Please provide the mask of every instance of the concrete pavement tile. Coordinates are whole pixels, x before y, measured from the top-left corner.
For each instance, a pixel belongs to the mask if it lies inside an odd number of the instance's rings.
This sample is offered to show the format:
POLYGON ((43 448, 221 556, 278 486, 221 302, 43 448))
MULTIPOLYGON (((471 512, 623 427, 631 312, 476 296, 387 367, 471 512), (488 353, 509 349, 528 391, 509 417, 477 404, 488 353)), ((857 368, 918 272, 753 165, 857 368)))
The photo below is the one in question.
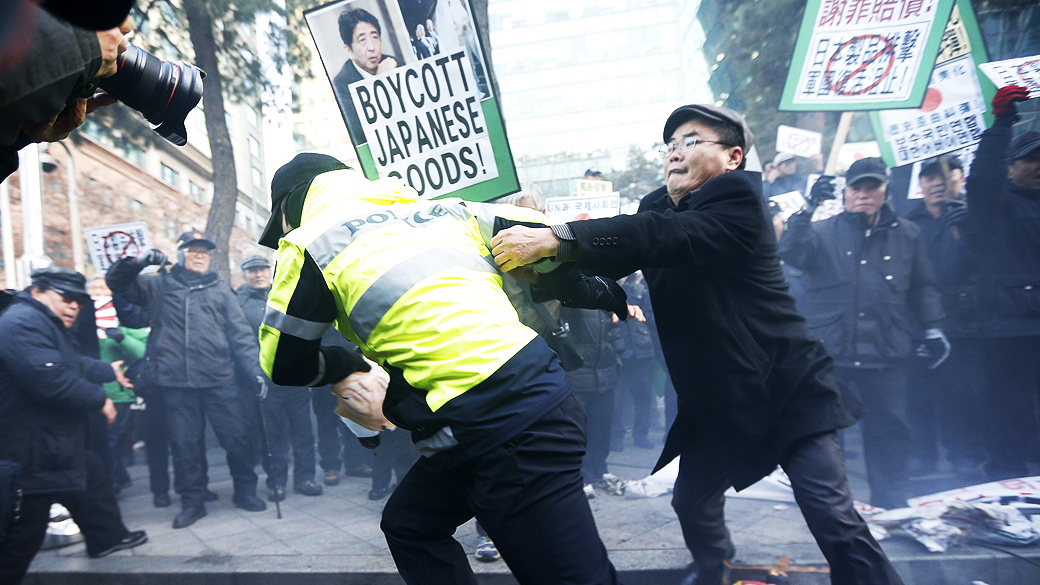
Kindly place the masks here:
POLYGON ((224 514, 208 515, 187 529, 204 541, 220 538, 231 535, 255 530, 257 526, 245 518, 224 514))
POLYGON ((267 532, 260 530, 253 530, 218 538, 206 540, 206 545, 211 549, 219 554, 253 556, 256 548, 276 543, 276 538, 267 532))
POLYGON ((341 530, 335 529, 329 529, 321 532, 283 541, 294 550, 304 555, 327 555, 366 554, 379 551, 376 547, 365 542, 341 530))
POLYGON ((268 545, 259 547, 250 552, 250 557, 279 556, 301 556, 301 554, 282 542, 274 542, 268 545))
POLYGON ((278 541, 284 541, 303 536, 327 530, 330 526, 325 523, 310 517, 302 517, 298 518, 284 518, 280 520, 258 522, 254 522, 261 531, 272 536, 278 541))
POLYGON ((133 549, 134 554, 138 556, 166 556, 170 555, 172 551, 184 548, 205 546, 203 542, 189 530, 179 530, 170 534, 154 537, 156 538, 149 537, 149 542, 133 549))

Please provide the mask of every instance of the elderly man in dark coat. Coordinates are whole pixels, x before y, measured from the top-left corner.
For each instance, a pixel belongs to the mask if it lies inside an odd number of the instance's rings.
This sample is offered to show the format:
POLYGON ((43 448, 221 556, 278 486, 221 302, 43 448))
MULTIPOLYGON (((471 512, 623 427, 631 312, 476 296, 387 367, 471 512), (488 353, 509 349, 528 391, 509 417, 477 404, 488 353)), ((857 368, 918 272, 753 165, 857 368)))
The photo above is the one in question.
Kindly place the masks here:
POLYGON ((574 222, 541 229, 518 226, 499 232, 492 243, 496 261, 505 271, 549 256, 618 278, 641 268, 647 281, 668 368, 679 397, 679 412, 657 467, 683 455, 672 501, 696 565, 695 585, 721 585, 734 551, 723 517, 724 492, 730 485, 742 490, 781 464, 789 475, 799 507, 831 567, 832 582, 846 584, 902 583, 852 504, 836 430, 855 422, 841 405, 831 359, 819 342, 808 339, 804 319, 797 314, 778 259, 776 238, 761 197, 761 178, 744 170, 744 153, 754 140, 742 116, 727 108, 689 104, 674 111, 664 126, 665 186, 645 196, 636 215, 574 222))

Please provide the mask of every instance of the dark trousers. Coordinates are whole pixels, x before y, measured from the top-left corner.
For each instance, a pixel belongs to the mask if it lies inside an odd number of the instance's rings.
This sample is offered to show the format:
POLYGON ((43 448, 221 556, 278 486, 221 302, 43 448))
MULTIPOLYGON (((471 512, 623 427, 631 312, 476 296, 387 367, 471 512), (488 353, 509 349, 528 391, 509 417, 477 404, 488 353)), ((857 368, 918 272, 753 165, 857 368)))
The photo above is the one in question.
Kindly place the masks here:
MULTIPOLYGON (((853 498, 848 487, 840 443, 835 432, 827 432, 805 438, 791 446, 781 459, 781 464, 791 481, 796 501, 812 533, 831 567, 831 583, 845 585, 881 585, 902 583, 886 556, 870 533, 867 524, 854 509, 853 498)), ((693 556, 702 578, 697 583, 722 583, 723 561, 733 558, 735 551, 724 521, 724 493, 732 484, 718 462, 684 456, 681 460, 679 473, 674 488, 672 504, 678 516, 685 541, 693 556)))
POLYGON ((985 459, 984 451, 978 439, 985 432, 984 418, 979 416, 983 406, 983 394, 985 383, 983 345, 977 338, 951 338, 951 354, 945 362, 933 370, 928 369, 923 361, 915 360, 908 372, 907 416, 912 430, 912 455, 927 464, 934 465, 939 459, 939 444, 944 447, 951 463, 979 464, 985 459))
POLYGON ((607 461, 610 452, 611 430, 613 419, 615 389, 602 392, 583 392, 574 394, 583 408, 586 418, 587 447, 581 468, 585 483, 594 483, 602 480, 603 475, 608 472, 607 461))
POLYGON ((149 483, 151 492, 156 495, 167 494, 170 488, 169 466, 170 462, 170 440, 168 430, 165 395, 162 389, 156 387, 146 400, 143 415, 143 423, 142 434, 146 444, 146 452, 149 471, 149 483))
POLYGON ((312 404, 317 424, 318 453, 321 468, 325 471, 336 471, 344 469, 349 473, 362 464, 372 464, 372 452, 363 447, 335 413, 338 399, 325 387, 312 389, 312 404))
POLYGON ((863 405, 864 413, 861 421, 864 453, 871 504, 888 509, 905 507, 907 498, 911 497, 908 478, 908 461, 910 445, 910 430, 906 418, 907 383, 904 365, 898 365, 887 368, 858 368, 836 367, 835 373, 857 400, 863 405))
POLYGON ((985 434, 985 441, 990 461, 986 465, 986 474, 991 481, 1027 476, 1026 461, 1040 461, 1040 427, 1037 415, 1037 403, 1040 393, 1040 337, 1019 337, 1015 338, 989 338, 984 341, 984 361, 988 380, 986 401, 988 430, 985 434))
POLYGON ((183 508, 199 506, 204 503, 206 483, 205 421, 209 420, 221 446, 227 453, 227 461, 236 494, 255 495, 258 478, 254 469, 253 446, 249 444, 245 421, 237 389, 232 387, 202 388, 161 388, 166 395, 167 419, 173 451, 175 489, 181 496, 183 508))
POLYGON ((475 585, 476 581, 463 548, 452 536, 457 528, 475 515, 494 542, 518 582, 523 585, 580 584, 617 584, 617 576, 599 536, 582 485, 579 469, 584 450, 583 413, 575 399, 569 398, 551 412, 502 445, 460 467, 435 472, 426 457, 417 461, 385 505, 381 527, 400 573, 409 585, 458 584, 475 585))
POLYGON ((108 450, 112 465, 112 481, 114 485, 126 485, 131 481, 126 469, 126 459, 124 455, 127 438, 131 428, 132 411, 130 409, 131 403, 115 403, 117 414, 115 421, 108 428, 108 450))
POLYGON ((267 484, 269 488, 286 486, 288 477, 289 457, 290 445, 292 449, 294 484, 300 484, 314 480, 316 466, 315 441, 311 423, 311 388, 271 388, 263 404, 271 450, 271 460, 267 470, 267 484))
POLYGON ((86 451, 87 490, 80 491, 25 495, 23 499, 19 518, 12 526, 8 538, 0 547, 0 583, 7 585, 16 585, 21 582, 32 560, 42 546, 49 521, 51 504, 57 502, 66 507, 83 534, 88 554, 95 554, 113 546, 127 536, 128 531, 123 523, 118 505, 113 494, 108 473, 100 457, 92 452, 86 451))
POLYGON ((400 429, 391 431, 384 431, 380 433, 379 444, 374 450, 374 455, 372 467, 372 489, 385 489, 389 487, 392 473, 396 473, 398 484, 403 479, 408 471, 419 458, 419 454, 413 443, 409 432, 400 429))
POLYGON ((621 408, 627 396, 631 398, 632 408, 632 435, 635 443, 640 444, 647 442, 652 411, 654 407, 654 399, 652 385, 652 375, 654 363, 653 358, 623 358, 615 399, 616 403, 612 428, 612 440, 617 445, 623 445, 625 430, 621 408))

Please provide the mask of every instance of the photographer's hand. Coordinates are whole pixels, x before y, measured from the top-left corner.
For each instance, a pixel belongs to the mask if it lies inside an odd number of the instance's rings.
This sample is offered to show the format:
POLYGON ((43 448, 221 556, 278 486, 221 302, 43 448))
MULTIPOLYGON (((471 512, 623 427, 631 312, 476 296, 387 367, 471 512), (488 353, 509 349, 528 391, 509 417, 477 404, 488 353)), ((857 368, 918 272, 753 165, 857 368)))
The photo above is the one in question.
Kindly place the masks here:
POLYGON ((103 31, 98 31, 97 35, 101 49, 103 62, 96 76, 101 77, 107 77, 113 75, 117 70, 117 59, 119 55, 127 50, 128 42, 126 37, 134 28, 132 19, 128 16, 119 27, 103 31))
POLYGON ((70 105, 67 105, 60 113, 38 124, 23 127, 22 132, 33 142, 54 142, 62 140, 83 123, 86 115, 101 107, 116 103, 117 99, 109 94, 101 94, 87 99, 78 99, 70 105))

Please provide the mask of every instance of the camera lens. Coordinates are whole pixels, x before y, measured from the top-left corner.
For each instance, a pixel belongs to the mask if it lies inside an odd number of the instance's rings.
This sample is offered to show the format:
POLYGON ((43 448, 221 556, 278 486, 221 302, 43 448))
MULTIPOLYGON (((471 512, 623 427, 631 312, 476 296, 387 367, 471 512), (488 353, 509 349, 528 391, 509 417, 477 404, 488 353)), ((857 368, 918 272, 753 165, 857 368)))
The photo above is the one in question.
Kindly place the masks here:
POLYGON ((182 146, 186 144, 186 130, 184 122, 187 115, 199 102, 202 96, 204 71, 190 64, 163 61, 143 49, 131 45, 118 58, 117 71, 114 75, 100 80, 100 87, 123 103, 140 112, 152 125, 154 131, 175 145, 182 146))

